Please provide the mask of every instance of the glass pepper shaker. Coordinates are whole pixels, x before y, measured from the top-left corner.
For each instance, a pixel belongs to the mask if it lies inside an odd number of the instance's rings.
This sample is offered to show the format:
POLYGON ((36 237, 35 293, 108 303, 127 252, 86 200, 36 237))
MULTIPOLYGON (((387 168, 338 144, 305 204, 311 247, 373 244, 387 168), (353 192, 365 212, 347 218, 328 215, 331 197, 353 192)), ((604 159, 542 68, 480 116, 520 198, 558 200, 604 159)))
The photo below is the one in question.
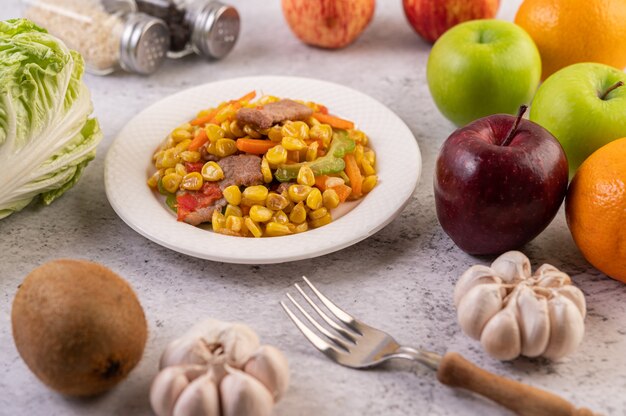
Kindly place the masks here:
POLYGON ((214 0, 135 0, 139 11, 162 19, 169 27, 171 39, 168 57, 173 58, 179 58, 194 52, 199 55, 211 59, 220 59, 229 53, 237 41, 240 29, 240 18, 236 8, 214 0))
POLYGON ((86 70, 97 75, 107 75, 119 69, 140 74, 149 74, 154 72, 163 62, 169 49, 169 30, 162 20, 146 14, 136 12, 136 6, 133 0, 22 0, 25 5, 24 16, 38 24, 63 41, 71 49, 77 50, 84 57, 86 70))

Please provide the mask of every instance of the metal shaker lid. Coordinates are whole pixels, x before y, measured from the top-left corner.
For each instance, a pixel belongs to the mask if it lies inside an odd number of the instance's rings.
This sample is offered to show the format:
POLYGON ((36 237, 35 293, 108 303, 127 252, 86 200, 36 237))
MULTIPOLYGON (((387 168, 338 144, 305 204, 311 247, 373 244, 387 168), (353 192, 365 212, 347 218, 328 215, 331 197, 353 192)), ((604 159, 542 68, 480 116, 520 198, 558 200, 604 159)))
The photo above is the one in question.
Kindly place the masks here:
POLYGON ((124 70, 141 74, 151 74, 162 64, 166 57, 166 54, 169 49, 170 37, 169 30, 164 22, 160 19, 155 18, 143 13, 130 13, 126 15, 126 19, 121 39, 120 60, 120 64, 124 70))
POLYGON ((208 1, 196 12, 192 24, 191 45, 195 52, 205 57, 215 59, 220 59, 229 53, 234 46, 238 38, 240 29, 240 18, 236 9, 217 1, 208 1))

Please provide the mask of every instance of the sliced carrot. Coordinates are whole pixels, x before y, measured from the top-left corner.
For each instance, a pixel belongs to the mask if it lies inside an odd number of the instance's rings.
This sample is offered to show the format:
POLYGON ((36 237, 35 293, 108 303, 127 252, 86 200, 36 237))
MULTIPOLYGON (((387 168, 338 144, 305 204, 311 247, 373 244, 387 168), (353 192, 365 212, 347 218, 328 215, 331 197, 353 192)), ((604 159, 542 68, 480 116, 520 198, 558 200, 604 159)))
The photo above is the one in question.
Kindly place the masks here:
POLYGON ((256 97, 256 91, 251 91, 243 96, 237 100, 235 101, 239 102, 246 101, 250 101, 256 97))
POLYGON ((243 152, 260 155, 265 154, 268 150, 276 145, 276 143, 270 140, 258 139, 251 139, 241 138, 236 140, 237 149, 243 152))
POLYGON ((321 104, 317 104, 318 110, 319 113, 327 115, 329 112, 327 107, 321 104))
POLYGON ((341 202, 345 202, 348 198, 352 192, 352 188, 344 184, 340 184, 342 185, 337 185, 330 188, 336 191, 338 195, 341 202))
POLYGON ((326 175, 320 175, 315 177, 315 186, 321 190, 322 191, 326 190, 326 181, 328 178, 328 176, 326 175))
POLYGON ((362 186, 363 178, 353 153, 350 153, 345 155, 344 159, 345 163, 345 171, 350 181, 350 184, 352 188, 352 195, 357 198, 362 195, 362 186))
POLYGON ((328 124, 335 128, 342 129, 354 129, 354 123, 350 121, 334 116, 326 114, 319 112, 315 112, 317 113, 313 113, 313 117, 322 123, 328 124))
POLYGON ((191 125, 196 126, 203 125, 210 122, 215 116, 219 111, 221 108, 218 107, 212 111, 211 111, 205 115, 198 117, 190 122, 191 125))
POLYGON ((199 128, 196 132, 193 139, 192 140, 188 147, 188 150, 192 151, 196 151, 208 141, 208 137, 204 128, 199 128))

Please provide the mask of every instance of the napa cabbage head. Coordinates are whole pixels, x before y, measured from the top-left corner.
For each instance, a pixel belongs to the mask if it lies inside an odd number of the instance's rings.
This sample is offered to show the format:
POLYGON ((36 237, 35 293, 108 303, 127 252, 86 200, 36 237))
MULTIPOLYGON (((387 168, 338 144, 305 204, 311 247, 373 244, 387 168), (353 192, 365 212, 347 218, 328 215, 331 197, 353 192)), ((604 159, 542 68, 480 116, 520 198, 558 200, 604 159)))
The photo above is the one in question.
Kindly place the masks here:
POLYGON ((93 109, 90 94, 82 79, 84 68, 83 58, 76 52, 69 50, 61 41, 26 19, 0 21, 0 219, 20 210, 37 197, 47 206, 77 182, 84 168, 95 156, 95 149, 102 136, 97 120, 90 117, 93 109))

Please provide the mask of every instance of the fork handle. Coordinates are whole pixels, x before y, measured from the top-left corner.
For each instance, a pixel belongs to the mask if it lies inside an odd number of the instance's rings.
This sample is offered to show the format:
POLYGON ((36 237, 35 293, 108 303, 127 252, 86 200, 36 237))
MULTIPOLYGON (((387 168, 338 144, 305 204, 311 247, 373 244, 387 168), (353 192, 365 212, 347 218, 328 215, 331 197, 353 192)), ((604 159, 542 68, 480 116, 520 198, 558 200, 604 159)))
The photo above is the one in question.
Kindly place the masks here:
POLYGON ((595 416, 591 410, 584 408, 578 408, 571 403, 557 395, 489 372, 473 364, 457 353, 447 352, 442 358, 437 371, 437 378, 443 384, 468 390, 490 399, 522 416, 595 416))

